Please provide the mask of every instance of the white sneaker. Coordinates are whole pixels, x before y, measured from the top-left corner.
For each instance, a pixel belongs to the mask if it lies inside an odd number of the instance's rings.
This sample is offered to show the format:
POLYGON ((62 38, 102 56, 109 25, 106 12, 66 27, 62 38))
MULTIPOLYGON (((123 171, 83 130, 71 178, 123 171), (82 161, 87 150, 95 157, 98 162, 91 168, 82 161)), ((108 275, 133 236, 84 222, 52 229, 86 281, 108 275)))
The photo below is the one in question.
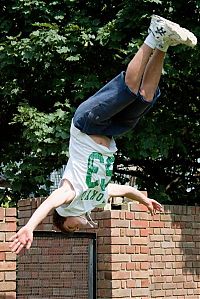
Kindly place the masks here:
POLYGON ((180 26, 179 24, 172 22, 166 19, 156 15, 153 15, 152 17, 150 26, 148 31, 152 33, 154 37, 158 42, 158 46, 157 48, 161 49, 161 50, 166 48, 169 46, 174 46, 180 44, 184 44, 188 46, 193 47, 197 44, 197 39, 193 33, 186 29, 181 27, 180 26))

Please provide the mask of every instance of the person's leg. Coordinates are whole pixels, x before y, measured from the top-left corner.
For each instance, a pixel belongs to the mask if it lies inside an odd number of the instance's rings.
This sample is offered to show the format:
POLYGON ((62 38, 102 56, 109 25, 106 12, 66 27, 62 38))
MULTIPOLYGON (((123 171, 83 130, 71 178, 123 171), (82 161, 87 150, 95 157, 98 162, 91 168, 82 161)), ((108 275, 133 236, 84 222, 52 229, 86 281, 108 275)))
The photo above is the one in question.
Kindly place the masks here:
POLYGON ((165 56, 164 52, 157 49, 153 50, 153 44, 150 48, 145 42, 141 47, 138 52, 129 64, 126 73, 125 80, 127 85, 132 92, 137 93, 137 97, 135 101, 118 113, 113 117, 113 123, 117 127, 119 123, 124 130, 134 128, 142 116, 148 112, 156 102, 160 95, 160 91, 158 87, 162 71, 165 56))
POLYGON ((160 79, 165 53, 169 45, 184 44, 194 46, 196 42, 194 35, 177 24, 157 16, 153 16, 149 30, 149 34, 144 43, 129 64, 124 79, 124 73, 122 73, 107 84, 93 96, 79 106, 74 116, 74 125, 83 132, 87 134, 113 135, 114 136, 119 135, 134 127, 139 120, 152 106, 160 95, 158 84, 160 79), (153 48, 157 48, 153 54, 153 48))
POLYGON ((133 93, 138 94, 138 92, 140 88, 142 77, 143 79, 144 72, 151 56, 153 52, 153 48, 150 47, 144 43, 139 49, 138 51, 130 62, 127 68, 125 78, 125 82, 129 88, 133 93))
POLYGON ((114 116, 114 122, 117 124, 123 120, 127 123, 127 127, 134 127, 142 116, 147 113, 154 104, 160 95, 160 91, 158 85, 161 76, 165 55, 169 46, 174 46, 178 44, 184 44, 191 47, 195 47, 197 40, 193 33, 184 28, 182 28, 177 24, 155 15, 152 16, 150 27, 148 31, 149 33, 144 44, 129 65, 126 74, 126 82, 130 89, 135 92, 138 92, 137 100, 135 101, 118 114, 114 116), (141 76, 142 68, 140 69, 141 64, 144 67, 140 60, 146 58, 145 53, 151 53, 151 48, 155 48, 154 52, 145 67, 140 87, 138 83, 141 76))
POLYGON ((161 75, 165 56, 165 53, 161 51, 156 49, 152 55, 152 51, 153 49, 144 43, 129 64, 126 72, 125 81, 127 85, 131 91, 137 94, 139 92, 143 97, 148 102, 152 101, 156 91, 157 90, 161 75))
MULTIPOLYGON (((93 96, 79 106, 74 116, 74 125, 83 132, 90 135, 96 134, 114 136, 121 134, 130 129, 130 124, 129 120, 125 121, 119 120, 118 116, 122 112, 137 100, 139 88, 147 65, 153 52, 152 48, 144 44, 143 44, 137 52, 129 64, 126 73, 123 72, 112 80, 102 88, 93 96)), ((141 115, 141 113, 145 111, 149 103, 143 100, 139 112, 135 108, 135 113, 141 115)), ((131 113, 131 117, 135 120, 134 113, 131 113)))
POLYGON ((162 72, 165 55, 165 52, 163 52, 157 49, 156 48, 146 67, 142 81, 140 88, 140 93, 146 101, 152 101, 153 98, 158 87, 158 86, 162 72))

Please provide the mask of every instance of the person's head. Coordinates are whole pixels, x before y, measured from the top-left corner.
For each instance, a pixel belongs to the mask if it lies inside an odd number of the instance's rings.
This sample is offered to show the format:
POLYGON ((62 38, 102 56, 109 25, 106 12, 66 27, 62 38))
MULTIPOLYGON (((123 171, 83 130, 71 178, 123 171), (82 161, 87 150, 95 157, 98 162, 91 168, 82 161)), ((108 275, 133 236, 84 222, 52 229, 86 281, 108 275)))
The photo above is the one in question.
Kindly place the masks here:
POLYGON ((69 232, 73 232, 78 230, 82 228, 91 228, 92 226, 84 216, 73 216, 63 217, 58 214, 56 210, 54 210, 53 217, 53 223, 60 231, 64 232, 68 231, 69 232))

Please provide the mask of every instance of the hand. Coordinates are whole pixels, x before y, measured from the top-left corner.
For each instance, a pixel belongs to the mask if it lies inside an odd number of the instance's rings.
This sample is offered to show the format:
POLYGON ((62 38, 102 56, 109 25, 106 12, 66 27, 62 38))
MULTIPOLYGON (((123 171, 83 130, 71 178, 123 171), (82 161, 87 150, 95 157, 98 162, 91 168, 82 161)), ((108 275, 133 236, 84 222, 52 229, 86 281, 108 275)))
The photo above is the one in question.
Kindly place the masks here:
POLYGON ((147 201, 146 205, 152 216, 156 214, 157 211, 162 212, 163 212, 163 208, 161 204, 155 200, 153 199, 148 198, 148 203, 147 201))
POLYGON ((26 226, 24 226, 14 235, 8 240, 12 242, 9 246, 12 252, 15 252, 17 255, 24 247, 27 249, 29 249, 31 246, 33 239, 33 234, 32 230, 31 230, 26 226))

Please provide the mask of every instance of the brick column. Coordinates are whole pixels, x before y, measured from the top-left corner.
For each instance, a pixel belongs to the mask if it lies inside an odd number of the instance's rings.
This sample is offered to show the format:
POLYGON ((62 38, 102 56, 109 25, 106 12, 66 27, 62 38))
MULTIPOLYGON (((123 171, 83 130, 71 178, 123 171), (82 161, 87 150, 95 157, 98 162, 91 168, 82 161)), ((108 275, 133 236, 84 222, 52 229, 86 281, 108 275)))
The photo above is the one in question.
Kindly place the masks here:
POLYGON ((149 235, 148 231, 149 225, 148 219, 149 215, 144 207, 141 205, 131 203, 128 207, 128 210, 117 210, 106 211, 108 215, 108 220, 104 220, 102 232, 104 231, 104 237, 99 245, 99 230, 98 233, 98 293, 98 298, 106 299, 110 298, 114 299, 121 298, 149 299, 149 249, 148 245, 149 235))
POLYGON ((12 299, 16 298, 16 255, 10 251, 9 246, 8 248, 9 243, 8 241, 11 236, 15 231, 16 233, 16 210, 15 208, 11 208, 3 209, 5 208, 0 208, 0 298, 8 299, 12 299))
MULTIPOLYGON (((97 210, 97 213, 92 212, 92 218, 96 220, 100 219, 97 231, 97 252, 98 256, 97 269, 97 291, 98 299, 123 298, 147 299, 149 294, 149 276, 148 272, 149 266, 149 248, 148 250, 149 232, 148 228, 149 226, 149 216, 145 207, 135 202, 130 201, 122 205, 123 201, 122 198, 113 198, 112 203, 116 208, 112 207, 111 203, 106 206, 106 211, 97 210)), ((147 195, 145 190, 143 193, 147 195)))

